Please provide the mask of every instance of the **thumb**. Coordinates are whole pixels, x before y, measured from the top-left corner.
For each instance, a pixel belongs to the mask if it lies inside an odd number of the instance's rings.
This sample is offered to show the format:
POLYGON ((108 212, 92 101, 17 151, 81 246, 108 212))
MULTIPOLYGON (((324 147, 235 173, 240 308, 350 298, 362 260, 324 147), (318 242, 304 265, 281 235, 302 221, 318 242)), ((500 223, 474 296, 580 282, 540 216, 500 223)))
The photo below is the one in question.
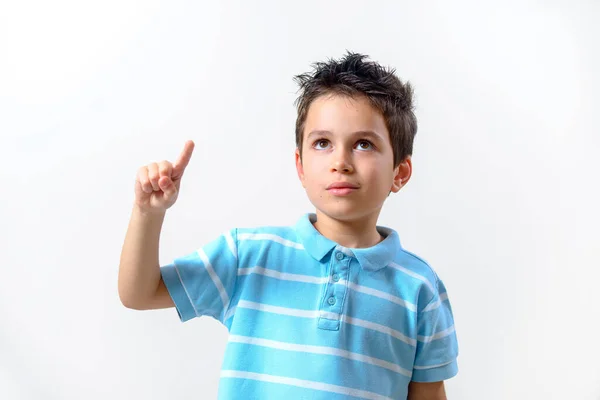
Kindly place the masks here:
POLYGON ((160 178, 158 183, 160 188, 163 192, 165 198, 170 198, 174 196, 177 192, 177 188, 175 186, 173 182, 169 177, 165 176, 164 176, 160 178))

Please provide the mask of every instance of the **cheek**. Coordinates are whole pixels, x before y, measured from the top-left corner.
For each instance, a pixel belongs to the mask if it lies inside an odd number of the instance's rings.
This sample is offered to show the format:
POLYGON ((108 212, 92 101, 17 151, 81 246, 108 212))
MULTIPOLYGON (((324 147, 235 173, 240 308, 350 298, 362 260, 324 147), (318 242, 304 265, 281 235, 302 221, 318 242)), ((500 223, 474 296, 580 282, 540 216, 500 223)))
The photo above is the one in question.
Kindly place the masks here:
POLYGON ((305 174, 310 176, 314 178, 318 178, 322 175, 323 169, 325 164, 322 157, 306 157, 304 163, 304 168, 305 174))
POLYGON ((363 179, 372 185, 385 186, 392 183, 393 177, 394 176, 393 171, 390 164, 382 160, 382 161, 370 163, 366 163, 363 169, 364 175, 363 179))

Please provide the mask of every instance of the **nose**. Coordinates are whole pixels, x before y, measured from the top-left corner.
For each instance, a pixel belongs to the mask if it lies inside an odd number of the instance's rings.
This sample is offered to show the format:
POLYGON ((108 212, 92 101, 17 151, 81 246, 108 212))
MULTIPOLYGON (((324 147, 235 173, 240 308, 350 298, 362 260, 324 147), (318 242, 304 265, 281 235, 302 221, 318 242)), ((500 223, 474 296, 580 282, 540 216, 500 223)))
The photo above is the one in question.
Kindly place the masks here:
POLYGON ((333 158, 331 168, 331 172, 346 173, 346 174, 355 172, 351 162, 348 157, 345 151, 339 151, 333 154, 333 158))

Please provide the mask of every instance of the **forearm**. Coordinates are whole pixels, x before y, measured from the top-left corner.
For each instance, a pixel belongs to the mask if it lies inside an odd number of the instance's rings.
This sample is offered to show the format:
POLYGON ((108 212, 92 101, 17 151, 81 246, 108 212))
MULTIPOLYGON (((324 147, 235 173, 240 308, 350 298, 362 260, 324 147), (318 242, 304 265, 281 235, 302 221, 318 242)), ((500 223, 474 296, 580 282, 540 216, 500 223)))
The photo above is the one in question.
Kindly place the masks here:
POLYGON ((447 400, 444 383, 443 381, 436 382, 420 383, 412 381, 409 386, 409 391, 407 400, 447 400))
POLYGON ((159 250, 159 240, 165 213, 146 213, 134 205, 121 254, 119 267, 118 286, 119 295, 122 303, 129 308, 138 309, 155 295, 160 279, 159 250))

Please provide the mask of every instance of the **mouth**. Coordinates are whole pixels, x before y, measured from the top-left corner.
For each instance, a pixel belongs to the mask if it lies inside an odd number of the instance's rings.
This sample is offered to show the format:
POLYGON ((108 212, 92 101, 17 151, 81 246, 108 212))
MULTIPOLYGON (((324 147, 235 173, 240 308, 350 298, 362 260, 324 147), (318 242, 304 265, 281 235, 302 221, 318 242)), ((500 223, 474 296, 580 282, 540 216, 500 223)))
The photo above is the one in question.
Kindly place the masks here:
POLYGON ((330 189, 345 188, 357 189, 359 186, 356 184, 355 184, 348 182, 343 182, 339 181, 341 182, 335 182, 328 185, 326 189, 330 189))
POLYGON ((338 196, 342 196, 350 194, 357 190, 359 186, 351 183, 345 182, 336 182, 331 184, 326 188, 328 192, 332 193, 334 195, 338 196))

